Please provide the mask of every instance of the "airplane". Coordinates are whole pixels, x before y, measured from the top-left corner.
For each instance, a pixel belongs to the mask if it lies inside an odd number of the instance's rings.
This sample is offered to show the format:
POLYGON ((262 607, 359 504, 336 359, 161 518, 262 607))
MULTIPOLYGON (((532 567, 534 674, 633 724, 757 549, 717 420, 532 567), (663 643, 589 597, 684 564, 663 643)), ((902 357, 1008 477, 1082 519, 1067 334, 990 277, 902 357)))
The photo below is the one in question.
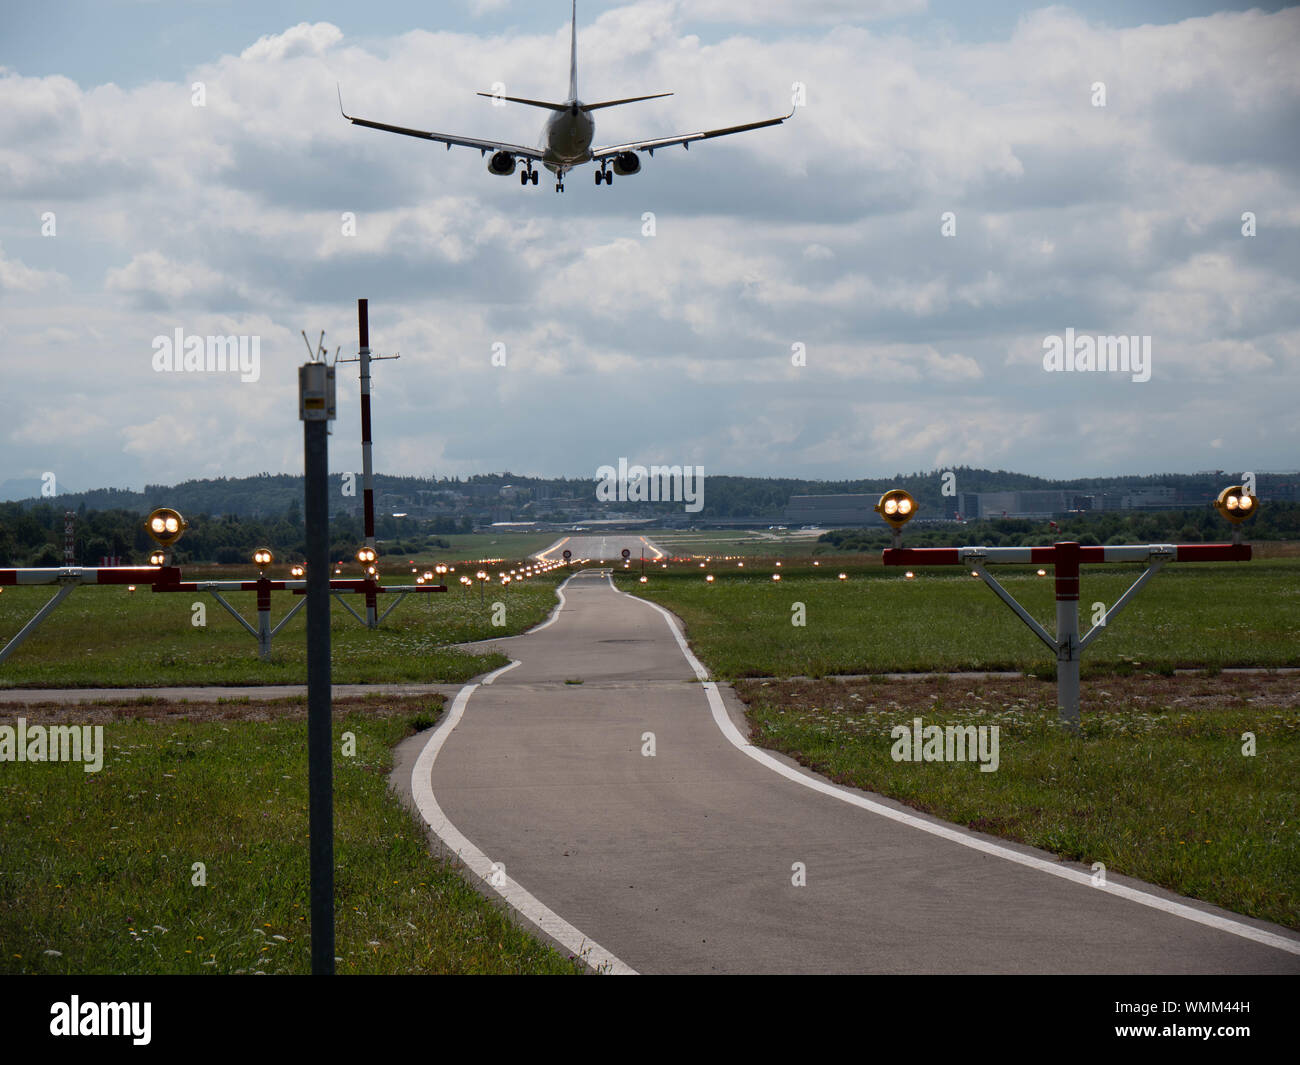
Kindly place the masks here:
POLYGON ((687 150, 693 142, 780 124, 794 116, 794 108, 788 115, 746 124, 662 138, 591 148, 595 125, 591 114, 594 110, 673 95, 663 93, 584 104, 577 95, 576 4, 573 0, 571 35, 571 63, 568 96, 563 104, 481 92, 476 95, 552 110, 542 132, 543 147, 536 148, 406 128, 351 116, 344 111, 339 87, 339 106, 344 118, 356 125, 444 143, 449 151, 453 145, 476 148, 484 155, 492 151, 487 170, 502 177, 515 173, 519 159, 525 163, 519 173, 521 185, 538 184, 537 162, 556 175, 556 193, 564 192, 564 177, 569 170, 589 162, 600 164, 594 175, 596 184, 612 185, 614 177, 635 174, 641 170, 640 151, 652 157, 655 150, 680 144, 687 150))

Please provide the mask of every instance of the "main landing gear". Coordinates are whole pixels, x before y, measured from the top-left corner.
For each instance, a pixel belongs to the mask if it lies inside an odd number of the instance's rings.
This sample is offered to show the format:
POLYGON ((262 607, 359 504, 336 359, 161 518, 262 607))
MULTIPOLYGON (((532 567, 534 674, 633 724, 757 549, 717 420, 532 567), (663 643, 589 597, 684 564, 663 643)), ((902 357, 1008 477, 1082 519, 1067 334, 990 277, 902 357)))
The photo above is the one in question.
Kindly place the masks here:
POLYGON ((530 183, 537 186, 539 178, 538 172, 531 167, 520 171, 520 179, 521 185, 526 185, 530 183))
POLYGON ((612 185, 614 177, 613 172, 603 168, 595 172, 595 182, 598 186, 603 182, 608 185, 612 185))

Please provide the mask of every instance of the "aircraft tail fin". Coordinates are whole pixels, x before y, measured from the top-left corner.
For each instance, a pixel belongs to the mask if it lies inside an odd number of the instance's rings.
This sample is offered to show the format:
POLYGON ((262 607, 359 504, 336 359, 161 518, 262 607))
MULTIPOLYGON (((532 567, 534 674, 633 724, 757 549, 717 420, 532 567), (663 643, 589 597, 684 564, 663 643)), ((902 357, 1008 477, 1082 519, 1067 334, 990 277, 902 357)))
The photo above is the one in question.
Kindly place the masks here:
POLYGON ((577 72, 576 49, 576 0, 573 0, 572 9, 571 40, 571 60, 569 90, 569 101, 577 100, 577 72))

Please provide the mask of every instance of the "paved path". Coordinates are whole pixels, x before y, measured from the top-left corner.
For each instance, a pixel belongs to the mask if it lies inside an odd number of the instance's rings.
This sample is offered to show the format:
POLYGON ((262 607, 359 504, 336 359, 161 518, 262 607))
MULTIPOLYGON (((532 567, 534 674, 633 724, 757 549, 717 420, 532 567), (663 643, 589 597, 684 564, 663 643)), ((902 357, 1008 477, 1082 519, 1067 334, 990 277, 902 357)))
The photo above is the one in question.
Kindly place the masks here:
POLYGON ((563 586, 566 605, 546 625, 500 645, 518 664, 460 692, 438 729, 405 742, 393 777, 445 843, 539 927, 572 952, 596 944, 592 957, 614 971, 667 972, 1143 973, 1300 972, 1300 936, 1112 874, 1105 889, 1091 886, 1089 869, 928 818, 879 796, 833 785, 743 741, 743 722, 728 689, 700 681, 665 613, 650 604, 616 592, 603 576, 586 570, 563 586), (806 886, 793 886, 794 862, 806 868, 806 886), (642 755, 646 733, 654 733, 655 757, 642 755))

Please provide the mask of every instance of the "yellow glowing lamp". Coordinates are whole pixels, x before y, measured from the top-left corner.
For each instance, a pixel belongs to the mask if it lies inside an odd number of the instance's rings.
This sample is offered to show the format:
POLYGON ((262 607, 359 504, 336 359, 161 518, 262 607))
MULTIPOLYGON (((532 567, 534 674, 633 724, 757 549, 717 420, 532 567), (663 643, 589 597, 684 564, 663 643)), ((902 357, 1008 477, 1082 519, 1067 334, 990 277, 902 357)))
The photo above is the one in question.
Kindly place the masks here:
POLYGON ((874 508, 892 528, 900 529, 915 516, 917 505, 913 497, 905 490, 895 489, 884 493, 874 508))
POLYGON ((1254 516, 1258 509, 1258 500, 1238 484, 1224 489, 1213 503, 1214 507, 1223 518, 1235 524, 1243 522, 1254 516))
POLYGON ((151 537, 162 547, 169 547, 178 541, 188 527, 188 523, 176 510, 169 508, 158 508, 151 512, 146 521, 146 529, 151 537))

